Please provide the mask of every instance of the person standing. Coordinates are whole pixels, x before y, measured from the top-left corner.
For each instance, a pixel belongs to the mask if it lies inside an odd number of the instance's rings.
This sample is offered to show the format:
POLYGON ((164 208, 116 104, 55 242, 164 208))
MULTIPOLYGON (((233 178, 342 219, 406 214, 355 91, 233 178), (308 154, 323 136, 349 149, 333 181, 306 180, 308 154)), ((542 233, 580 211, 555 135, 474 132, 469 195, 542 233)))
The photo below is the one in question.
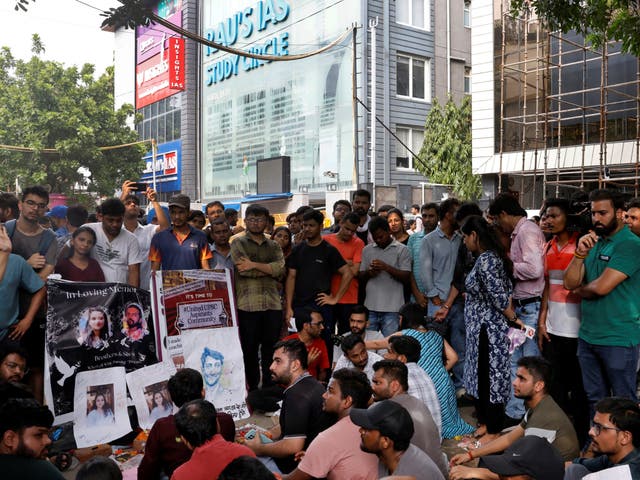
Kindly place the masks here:
POLYGON ((321 231, 324 218, 321 212, 311 209, 303 215, 303 231, 305 239, 302 243, 295 245, 286 262, 288 270, 285 286, 285 293, 286 309, 285 318, 287 322, 295 315, 297 310, 309 307, 319 307, 324 320, 325 328, 322 334, 330 356, 331 362, 333 353, 331 335, 335 334, 335 321, 332 314, 333 306, 342 299, 349 288, 354 274, 337 249, 323 239, 321 235, 321 231), (332 294, 332 279, 335 274, 340 275, 340 281, 336 293, 332 294))
POLYGON ((152 271, 163 270, 184 270, 199 269, 210 270, 209 261, 212 255, 205 234, 188 224, 187 220, 190 210, 190 198, 182 194, 176 194, 169 200, 169 212, 173 227, 159 232, 152 238, 149 255, 152 271))
POLYGON ((416 302, 420 304, 423 308, 426 308, 427 301, 422 292, 424 291, 424 284, 421 269, 421 265, 419 260, 422 241, 426 235, 434 231, 438 223, 438 206, 434 203, 423 204, 421 209, 422 227, 419 231, 416 227, 416 231, 409 239, 407 246, 411 254, 412 260, 412 269, 411 286, 412 294, 416 302))
MULTIPOLYGON (((545 239, 541 230, 534 222, 528 221, 526 212, 519 204, 516 198, 509 194, 500 194, 490 203, 489 212, 495 219, 495 223, 501 231, 510 236, 510 258, 513 264, 513 275, 515 282, 513 291, 512 300, 516 315, 525 325, 536 330, 544 287, 544 271, 543 254, 545 239)), ((518 360, 524 356, 536 356, 540 355, 535 334, 533 338, 525 337, 524 343, 516 348, 511 355, 511 381, 514 380, 518 360)), ((506 421, 508 425, 518 424, 525 413, 524 402, 516 398, 512 389, 509 401, 506 407, 506 421)))
POLYGON ((157 213, 158 225, 152 224, 142 225, 139 221, 141 211, 140 206, 140 200, 133 189, 136 183, 128 180, 123 183, 121 198, 125 206, 125 212, 123 224, 125 229, 134 234, 138 242, 141 255, 143 259, 140 266, 140 288, 148 291, 150 287, 151 265, 148 256, 153 236, 160 231, 170 227, 169 220, 165 214, 157 198, 157 193, 152 187, 147 187, 146 191, 137 193, 144 194, 157 213))
POLYGON ((363 250, 360 268, 360 280, 366 283, 366 294, 364 304, 369 310, 370 329, 379 331, 386 337, 398 330, 398 311, 404 303, 404 285, 409 283, 411 272, 411 258, 408 248, 392 238, 389 225, 385 218, 375 217, 368 224, 369 231, 373 237, 374 243, 366 246, 363 250))
MULTIPOLYGON (((359 223, 359 217, 353 213, 348 213, 341 217, 337 233, 333 233, 323 236, 324 240, 337 249, 347 264, 352 273, 353 277, 346 292, 333 308, 333 315, 336 320, 337 326, 338 334, 341 335, 349 330, 349 319, 352 312, 358 301, 358 292, 359 284, 357 278, 361 261, 364 244, 355 234, 359 223)), ((342 277, 338 274, 334 274, 332 278, 331 291, 332 295, 336 295, 339 289, 342 277)))
POLYGON ((273 352, 273 345, 278 341, 282 324, 282 307, 278 285, 285 272, 285 264, 282 250, 276 242, 266 238, 263 234, 269 214, 268 209, 258 204, 253 204, 248 207, 245 213, 245 222, 247 230, 231 244, 231 256, 235 265, 235 280, 240 337, 242 347, 247 383, 249 391, 257 389, 260 383, 260 367, 258 357, 259 348, 262 367, 262 387, 272 385, 269 368, 273 352))
POLYGON ((231 255, 231 246, 229 242, 231 235, 231 230, 230 226, 225 219, 219 218, 215 218, 210 226, 210 231, 209 236, 213 241, 210 245, 212 256, 209 262, 211 269, 222 269, 227 268, 234 272, 234 264, 231 255))
POLYGON ((373 240, 369 231, 369 224, 370 218, 368 213, 371 206, 371 194, 368 190, 360 189, 354 192, 352 198, 352 204, 353 212, 359 216, 360 220, 356 235, 362 240, 365 245, 372 243, 373 240))
POLYGON ((623 200, 618 194, 606 189, 592 191, 590 195, 592 220, 594 229, 580 239, 572 259, 564 273, 564 287, 582 297, 582 316, 578 337, 578 357, 581 367, 584 386, 590 406, 590 413, 594 414, 595 403, 611 393, 615 396, 636 400, 636 373, 640 340, 640 264, 640 239, 623 224, 623 200))

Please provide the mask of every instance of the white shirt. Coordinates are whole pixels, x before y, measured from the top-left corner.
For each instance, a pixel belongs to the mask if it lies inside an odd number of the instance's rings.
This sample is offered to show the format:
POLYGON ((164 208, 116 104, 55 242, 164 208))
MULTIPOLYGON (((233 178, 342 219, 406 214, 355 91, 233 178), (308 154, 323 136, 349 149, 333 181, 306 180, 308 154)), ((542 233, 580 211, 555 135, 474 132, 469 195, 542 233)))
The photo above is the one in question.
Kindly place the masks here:
POLYGON ((110 241, 103 229, 101 222, 85 224, 84 226, 91 228, 96 233, 97 241, 91 252, 91 256, 98 261, 103 271, 106 282, 111 282, 128 283, 128 266, 142 263, 142 257, 136 236, 127 230, 121 230, 117 237, 110 241))
POLYGON ((143 259, 140 266, 140 288, 147 290, 150 288, 151 262, 148 257, 152 238, 157 233, 158 225, 151 224, 145 225, 138 224, 136 229, 132 232, 138 240, 139 248, 143 259))

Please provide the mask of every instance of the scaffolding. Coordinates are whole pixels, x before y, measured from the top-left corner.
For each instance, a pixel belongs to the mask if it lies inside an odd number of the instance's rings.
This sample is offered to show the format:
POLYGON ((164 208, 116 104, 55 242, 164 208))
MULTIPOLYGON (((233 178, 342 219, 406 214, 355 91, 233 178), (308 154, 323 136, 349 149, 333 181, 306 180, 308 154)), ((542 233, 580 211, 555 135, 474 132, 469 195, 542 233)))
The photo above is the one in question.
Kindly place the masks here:
POLYGON ((595 48, 578 34, 545 31, 541 23, 531 11, 515 18, 508 10, 508 2, 503 2, 501 13, 501 43, 496 60, 500 66, 496 81, 500 87, 498 139, 499 169, 499 191, 503 190, 503 173, 521 177, 508 186, 524 197, 527 183, 533 203, 539 204, 548 195, 558 196, 570 189, 617 187, 638 196, 640 183, 640 59, 621 53, 618 42, 605 42, 601 48, 595 48), (624 158, 613 159, 612 142, 625 142, 624 158), (521 156, 521 171, 514 171, 514 155, 521 156), (505 158, 509 154, 510 168, 505 172, 505 158), (567 160, 567 149, 571 149, 571 161, 567 160))

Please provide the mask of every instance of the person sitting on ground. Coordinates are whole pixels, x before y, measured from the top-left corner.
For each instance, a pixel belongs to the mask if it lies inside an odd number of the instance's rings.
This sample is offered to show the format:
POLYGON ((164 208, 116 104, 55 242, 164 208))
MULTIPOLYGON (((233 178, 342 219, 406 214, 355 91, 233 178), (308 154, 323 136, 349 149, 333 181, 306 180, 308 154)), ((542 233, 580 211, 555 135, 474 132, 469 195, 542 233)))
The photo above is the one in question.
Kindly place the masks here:
POLYGON ((390 360, 398 360, 405 364, 408 370, 408 394, 417 398, 422 401, 430 412, 438 428, 439 435, 442 439, 442 421, 441 408, 436 389, 432 379, 428 375, 417 363, 419 361, 421 348, 420 343, 415 338, 405 335, 389 337, 388 350, 383 359, 390 360))
POLYGON ((336 364, 335 369, 346 368, 354 368, 365 373, 370 382, 374 375, 373 364, 384 359, 376 353, 367 351, 364 339, 359 335, 351 335, 344 338, 341 344, 343 354, 336 364))
POLYGON ((232 460, 244 455, 255 456, 250 449, 237 443, 227 441, 219 434, 216 409, 214 405, 206 400, 198 399, 189 402, 183 405, 175 416, 176 426, 182 440, 192 452, 191 458, 185 463, 177 468, 171 476, 171 480, 208 480, 216 478, 232 460))
POLYGON ((0 407, 0 468, 3 480, 18 480, 27 479, 50 480, 60 480, 64 478, 56 468, 46 459, 49 445, 53 442, 48 435, 53 422, 53 416, 47 407, 41 406, 36 400, 20 398, 21 399, 10 399, 0 407))
POLYGON ((351 420, 349 414, 352 408, 367 408, 372 392, 367 378, 364 373, 348 368, 335 370, 323 396, 324 400, 323 410, 328 413, 336 414, 338 418, 337 423, 319 434, 307 449, 298 466, 291 474, 287 476, 287 480, 309 480, 317 478, 325 478, 329 480, 339 480, 348 478, 352 480, 373 480, 378 478, 378 461, 375 455, 362 451, 359 447, 360 436, 359 429, 351 420))
MULTIPOLYGON (((592 458, 575 458, 572 463, 566 465, 565 480, 577 480, 593 472, 599 472, 617 466, 626 466, 627 478, 634 480, 640 479, 640 409, 637 403, 631 400, 617 397, 608 397, 599 401, 596 405, 596 411, 589 434, 591 438, 591 448, 596 457, 592 458)), ((618 478, 623 478, 623 472, 619 472, 618 478)))
POLYGON ((123 476, 118 464, 113 460, 109 458, 100 456, 97 456, 90 459, 80 467, 75 478, 77 480, 122 480, 123 476))
POLYGON ((25 349, 16 344, 10 343, 3 345, 0 349, 0 382, 11 382, 20 383, 28 372, 27 361, 27 353, 25 349))
POLYGON ((411 439, 411 443, 415 445, 427 454, 434 462, 444 476, 448 476, 448 465, 446 457, 440 447, 441 441, 439 432, 430 412, 423 402, 407 393, 408 389, 408 370, 405 364, 397 360, 383 360, 373 364, 374 374, 372 382, 374 401, 391 400, 403 406, 409 413, 414 423, 414 434, 411 439))
POLYGON ((414 426, 410 415, 404 407, 397 403, 389 400, 385 400, 376 403, 367 409, 351 408, 350 415, 352 422, 360 427, 361 443, 360 447, 363 451, 376 454, 379 458, 378 473, 379 479, 388 475, 400 476, 404 475, 412 477, 418 480, 441 480, 445 478, 431 458, 424 452, 410 442, 414 432, 414 426))
MULTIPOLYGON (((487 478, 498 478, 502 480, 562 480, 564 475, 564 465, 563 460, 559 453, 546 439, 532 435, 520 438, 501 455, 492 455, 482 458, 481 462, 486 469, 492 473, 491 477, 476 476, 472 477, 477 480, 483 480, 487 478)), ((459 475, 461 467, 453 467, 449 480, 457 480, 471 477, 459 475)))
MULTIPOLYGON (((173 474, 174 470, 191 458, 191 450, 180 439, 177 429, 174 415, 170 415, 156 420, 149 434, 146 444, 144 456, 138 468, 138 480, 154 480, 160 477, 162 472, 169 477, 173 474)), ((180 370, 169 379, 167 386, 172 402, 179 408, 184 404, 190 401, 204 398, 203 378, 199 372, 190 368, 185 368, 180 370)), ((226 413, 218 413, 216 419, 219 426, 218 430, 226 441, 234 441, 235 435, 235 425, 232 417, 226 413)))
POLYGON ((307 349, 308 355, 308 370, 310 374, 320 382, 325 382, 327 378, 330 366, 328 354, 326 346, 321 336, 324 326, 323 318, 320 312, 314 307, 309 307, 299 310, 296 315, 295 321, 297 332, 283 338, 283 340, 298 339, 304 343, 307 349))
POLYGON ((307 372, 308 359, 307 350, 302 341, 293 339, 279 342, 274 345, 273 361, 270 367, 273 381, 285 386, 279 423, 270 432, 275 441, 271 443, 263 443, 258 435, 252 439, 245 439, 245 444, 255 452, 270 470, 276 473, 288 473, 296 468, 295 454, 305 449, 323 428, 325 420, 322 410, 324 387, 307 372))
MULTIPOLYGON (((513 430, 478 448, 469 450, 465 453, 456 455, 451 459, 451 464, 458 465, 483 456, 504 451, 518 439, 526 435, 536 435, 547 439, 560 453, 565 460, 570 460, 578 456, 579 450, 576 432, 571 422, 564 412, 547 392, 547 387, 550 383, 551 371, 549 362, 541 357, 523 357, 519 360, 513 387, 516 397, 524 400, 528 409, 520 425, 516 426, 513 430)), ((464 467, 468 471, 469 476, 460 478, 477 478, 498 479, 497 474, 490 475, 481 468, 476 469, 464 467)))
POLYGON ((242 456, 235 459, 227 465, 218 478, 218 480, 244 480, 248 479, 255 480, 276 480, 275 475, 267 469, 262 462, 254 457, 242 456))

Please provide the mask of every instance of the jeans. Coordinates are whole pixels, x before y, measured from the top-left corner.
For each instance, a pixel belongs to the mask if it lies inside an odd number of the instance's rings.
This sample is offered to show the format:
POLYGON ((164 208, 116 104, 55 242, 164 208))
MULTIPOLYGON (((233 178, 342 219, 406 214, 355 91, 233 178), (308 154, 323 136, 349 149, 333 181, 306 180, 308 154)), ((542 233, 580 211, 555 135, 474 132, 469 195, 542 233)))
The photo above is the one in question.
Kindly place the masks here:
POLYGON ((611 395, 630 399, 636 401, 636 373, 635 369, 638 359, 638 346, 608 346, 591 344, 579 338, 577 354, 582 371, 583 382, 589 405, 591 419, 595 413, 595 404, 603 398, 611 395))
MULTIPOLYGON (((514 382, 517 369, 517 364, 519 359, 526 356, 540 356, 540 352, 537 344, 537 325, 540 307, 540 301, 536 301, 516 308, 515 311, 517 316, 524 324, 533 328, 536 332, 533 338, 527 338, 525 342, 514 351, 511 357, 511 381, 514 382)), ((506 415, 515 419, 519 419, 523 417, 525 413, 524 401, 516 398, 513 393, 513 385, 511 389, 510 399, 506 407, 506 415)))
POLYGON ((398 331, 399 323, 398 312, 385 312, 369 311, 369 325, 368 330, 381 331, 385 338, 398 331))

